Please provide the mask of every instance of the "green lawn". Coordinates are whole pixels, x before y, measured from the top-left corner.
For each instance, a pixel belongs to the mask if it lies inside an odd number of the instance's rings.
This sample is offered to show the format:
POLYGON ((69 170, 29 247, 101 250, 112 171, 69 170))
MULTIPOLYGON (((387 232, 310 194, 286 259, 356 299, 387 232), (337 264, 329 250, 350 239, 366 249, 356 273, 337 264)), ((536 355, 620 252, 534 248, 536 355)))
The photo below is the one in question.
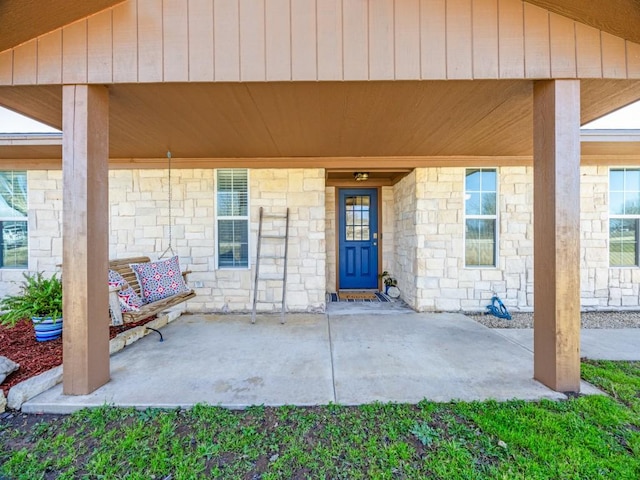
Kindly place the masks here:
POLYGON ((330 478, 551 479, 640 479, 640 362, 584 362, 583 377, 612 395, 573 398, 567 401, 454 403, 378 404, 350 407, 334 405, 312 408, 285 407, 275 408, 256 407, 240 412, 202 405, 188 410, 153 410, 141 411, 109 407, 83 411, 67 417, 26 417, 0 423, 0 475, 13 479, 65 478, 152 479, 230 478, 249 479, 330 478))

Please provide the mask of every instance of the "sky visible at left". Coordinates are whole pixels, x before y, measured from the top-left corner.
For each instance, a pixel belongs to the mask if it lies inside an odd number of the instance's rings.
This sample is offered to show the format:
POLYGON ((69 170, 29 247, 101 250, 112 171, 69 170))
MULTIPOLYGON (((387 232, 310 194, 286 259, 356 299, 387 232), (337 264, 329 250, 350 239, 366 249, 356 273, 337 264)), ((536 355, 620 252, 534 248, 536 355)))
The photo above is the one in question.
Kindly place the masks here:
POLYGON ((39 133, 60 132, 53 128, 36 121, 7 109, 0 107, 0 133, 39 133))

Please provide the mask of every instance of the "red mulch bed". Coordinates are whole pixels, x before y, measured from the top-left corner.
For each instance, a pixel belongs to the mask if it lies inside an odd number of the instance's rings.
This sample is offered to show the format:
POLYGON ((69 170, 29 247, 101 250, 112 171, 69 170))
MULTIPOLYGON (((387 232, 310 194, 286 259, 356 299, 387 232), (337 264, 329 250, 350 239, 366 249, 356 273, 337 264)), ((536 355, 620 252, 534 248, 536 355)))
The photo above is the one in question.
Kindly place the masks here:
MULTIPOLYGON (((7 377, 1 386, 6 396, 12 386, 26 379, 44 372, 52 368, 62 364, 62 338, 43 342, 36 341, 33 325, 30 320, 24 320, 11 327, 0 325, 0 356, 4 356, 19 364, 20 368, 7 377)), ((134 327, 148 323, 156 317, 152 317, 141 321, 118 327, 110 327, 110 338, 114 338, 117 334, 134 327)))

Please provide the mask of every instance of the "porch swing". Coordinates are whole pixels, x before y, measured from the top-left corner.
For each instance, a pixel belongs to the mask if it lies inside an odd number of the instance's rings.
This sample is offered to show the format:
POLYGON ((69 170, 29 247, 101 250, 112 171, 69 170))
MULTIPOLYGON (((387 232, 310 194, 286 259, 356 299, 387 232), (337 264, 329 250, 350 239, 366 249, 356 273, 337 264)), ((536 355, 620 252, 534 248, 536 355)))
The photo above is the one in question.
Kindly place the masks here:
POLYGON ((171 152, 167 151, 168 165, 168 246, 153 263, 148 256, 142 256, 110 260, 109 265, 109 304, 111 312, 111 324, 116 326, 143 320, 156 315, 191 298, 196 295, 193 289, 187 287, 186 278, 190 271, 181 272, 177 257, 172 246, 172 205, 171 152), (141 288, 141 280, 145 288, 141 288))

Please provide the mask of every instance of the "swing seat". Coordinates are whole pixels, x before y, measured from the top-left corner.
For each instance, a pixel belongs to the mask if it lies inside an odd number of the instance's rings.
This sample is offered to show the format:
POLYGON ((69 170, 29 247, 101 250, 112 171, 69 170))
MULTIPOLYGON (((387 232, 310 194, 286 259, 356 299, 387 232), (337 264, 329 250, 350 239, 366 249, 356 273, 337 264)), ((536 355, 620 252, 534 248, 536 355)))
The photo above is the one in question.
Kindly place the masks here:
MULTIPOLYGON (((183 292, 149 303, 143 305, 138 311, 126 312, 122 312, 118 296, 118 292, 122 287, 113 287, 109 289, 109 301, 111 313, 111 324, 115 326, 143 320, 156 315, 168 309, 196 296, 193 289, 183 292)), ((109 268, 119 273, 135 291, 139 296, 141 293, 141 289, 136 275, 129 264, 151 263, 150 257, 132 257, 130 258, 116 259, 109 261, 109 268)), ((186 278, 190 271, 184 271, 182 274, 186 284, 186 278)))

